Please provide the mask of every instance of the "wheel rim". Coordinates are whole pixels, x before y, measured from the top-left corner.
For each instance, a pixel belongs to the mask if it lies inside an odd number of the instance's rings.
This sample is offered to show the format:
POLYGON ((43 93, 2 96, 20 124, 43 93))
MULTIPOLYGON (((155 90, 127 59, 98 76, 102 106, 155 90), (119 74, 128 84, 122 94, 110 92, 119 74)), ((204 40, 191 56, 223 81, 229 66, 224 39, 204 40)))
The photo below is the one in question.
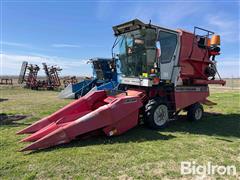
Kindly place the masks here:
POLYGON ((168 109, 166 105, 159 105, 156 109, 154 113, 154 121, 156 125, 161 126, 162 126, 167 122, 168 118, 168 109))
POLYGON ((196 120, 200 120, 202 117, 202 115, 203 113, 201 108, 198 108, 195 112, 195 118, 196 120))

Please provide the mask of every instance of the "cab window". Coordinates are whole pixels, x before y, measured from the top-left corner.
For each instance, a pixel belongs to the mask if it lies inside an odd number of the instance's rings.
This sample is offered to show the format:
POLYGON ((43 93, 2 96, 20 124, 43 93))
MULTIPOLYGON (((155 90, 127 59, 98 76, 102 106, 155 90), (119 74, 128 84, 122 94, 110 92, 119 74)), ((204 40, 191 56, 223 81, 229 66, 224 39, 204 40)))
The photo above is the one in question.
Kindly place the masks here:
POLYGON ((175 51, 177 43, 177 35, 173 33, 161 31, 160 30, 158 40, 160 43, 160 61, 162 63, 167 63, 171 61, 175 51))

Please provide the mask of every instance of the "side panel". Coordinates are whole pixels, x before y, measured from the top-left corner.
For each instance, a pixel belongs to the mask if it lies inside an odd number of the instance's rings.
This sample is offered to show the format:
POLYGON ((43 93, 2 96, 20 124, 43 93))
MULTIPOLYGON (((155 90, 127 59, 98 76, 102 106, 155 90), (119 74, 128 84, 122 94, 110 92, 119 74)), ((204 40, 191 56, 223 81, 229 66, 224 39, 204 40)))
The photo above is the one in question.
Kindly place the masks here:
POLYGON ((151 87, 153 85, 151 80, 150 79, 136 78, 138 77, 134 78, 132 78, 126 77, 128 78, 122 77, 121 78, 120 83, 123 84, 131 85, 140 86, 151 87))
POLYGON ((181 86, 183 87, 176 87, 175 90, 174 94, 175 96, 175 102, 176 110, 182 109, 188 106, 197 102, 204 101, 209 95, 209 89, 207 86, 191 87, 187 87, 181 86))
POLYGON ((80 82, 75 84, 72 84, 72 92, 74 93, 78 91, 91 82, 93 80, 84 80, 80 82))
POLYGON ((111 81, 107 83, 105 83, 97 87, 97 90, 113 90, 116 86, 117 88, 118 83, 115 81, 111 81))
POLYGON ((209 64, 210 62, 208 52, 205 48, 202 48, 198 47, 198 43, 196 38, 193 33, 190 33, 185 31, 179 30, 181 38, 181 47, 179 59, 179 63, 181 67, 181 78, 184 79, 205 79, 207 78, 204 72, 206 68, 209 64))

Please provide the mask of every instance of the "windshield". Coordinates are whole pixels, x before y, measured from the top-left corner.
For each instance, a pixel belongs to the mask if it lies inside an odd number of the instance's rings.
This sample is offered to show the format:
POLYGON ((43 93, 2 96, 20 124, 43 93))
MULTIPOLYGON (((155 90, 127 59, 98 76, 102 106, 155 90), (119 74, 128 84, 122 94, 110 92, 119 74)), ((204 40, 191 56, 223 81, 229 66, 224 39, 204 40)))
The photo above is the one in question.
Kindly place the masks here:
POLYGON ((154 64, 156 57, 156 34, 154 29, 140 29, 142 30, 137 30, 121 35, 118 42, 119 52, 119 58, 121 62, 121 72, 123 76, 132 77, 142 77, 142 76, 146 77, 150 73, 150 69, 154 68, 154 64))
POLYGON ((94 72, 93 72, 95 77, 100 80, 111 80, 115 78, 115 67, 114 62, 106 59, 107 60, 100 60, 91 62, 93 63, 93 66, 94 72))

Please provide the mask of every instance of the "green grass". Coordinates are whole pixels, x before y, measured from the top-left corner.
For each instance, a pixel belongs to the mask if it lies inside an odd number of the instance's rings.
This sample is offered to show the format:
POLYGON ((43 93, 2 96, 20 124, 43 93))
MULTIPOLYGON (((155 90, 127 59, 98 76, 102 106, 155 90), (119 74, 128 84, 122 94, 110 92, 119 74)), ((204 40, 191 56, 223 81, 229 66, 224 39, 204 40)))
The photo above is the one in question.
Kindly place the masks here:
MULTIPOLYGON (((18 88, 0 88, 0 98, 8 99, 0 103, 0 111, 9 115, 25 115, 29 117, 19 121, 13 121, 5 122, 0 124, 0 136, 1 140, 0 149, 0 155, 1 159, 0 166, 0 179, 67 179, 71 178, 76 179, 127 179, 131 177, 135 179, 173 179, 196 178, 193 176, 181 176, 180 171, 180 161, 195 161, 199 164, 205 164, 210 160, 212 164, 225 165, 236 165, 238 172, 238 178, 240 178, 239 172, 240 168, 240 103, 240 97, 239 92, 213 92, 209 99, 219 104, 211 108, 205 107, 206 114, 201 122, 189 122, 182 118, 180 120, 172 122, 167 128, 161 131, 156 131, 150 130, 142 126, 136 127, 125 134, 118 137, 106 138, 108 137, 95 137, 85 140, 74 141, 68 144, 40 151, 29 153, 17 152, 27 144, 17 142, 26 136, 15 135, 16 132, 22 129, 31 123, 57 110, 70 102, 70 100, 61 100, 57 98, 58 92, 42 91, 35 91, 18 88)), ((225 179, 225 177, 214 176, 214 178, 220 178, 225 179)), ((237 179, 230 176, 229 179, 237 179)))

